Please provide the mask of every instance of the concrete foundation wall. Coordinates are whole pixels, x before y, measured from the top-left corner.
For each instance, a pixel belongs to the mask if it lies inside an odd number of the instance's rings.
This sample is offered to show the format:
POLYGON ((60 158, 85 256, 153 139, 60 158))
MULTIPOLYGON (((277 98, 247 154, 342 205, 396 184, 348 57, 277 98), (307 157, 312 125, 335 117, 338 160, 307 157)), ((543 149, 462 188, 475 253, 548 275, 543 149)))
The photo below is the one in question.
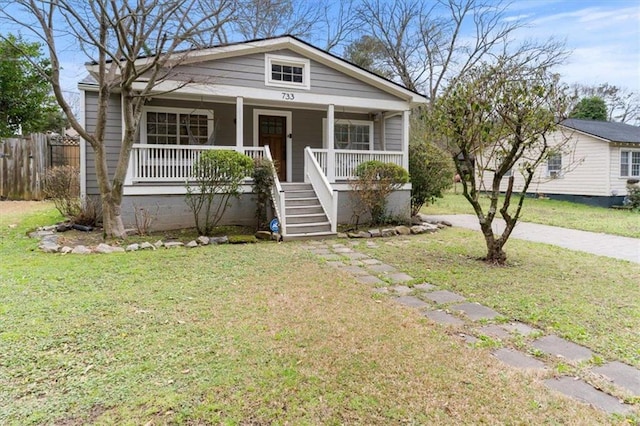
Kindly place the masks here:
MULTIPOLYGON (((389 195, 387 202, 387 214, 392 218, 399 221, 409 221, 410 217, 410 189, 399 190, 389 195)), ((354 203, 357 203, 357 198, 352 191, 339 191, 338 218, 338 224, 355 224, 356 217, 354 215, 354 203)), ((370 215, 366 214, 358 219, 360 224, 370 221, 370 215)))
MULTIPOLYGON (((122 205, 122 213, 125 227, 135 229, 135 210, 139 214, 143 208, 156 217, 150 225, 150 231, 156 231, 196 227, 192 211, 186 203, 184 195, 141 195, 139 196, 125 196, 122 205)), ((219 225, 237 225, 252 226, 256 225, 255 212, 255 195, 251 193, 246 193, 241 195, 239 199, 231 198, 229 206, 219 225)))

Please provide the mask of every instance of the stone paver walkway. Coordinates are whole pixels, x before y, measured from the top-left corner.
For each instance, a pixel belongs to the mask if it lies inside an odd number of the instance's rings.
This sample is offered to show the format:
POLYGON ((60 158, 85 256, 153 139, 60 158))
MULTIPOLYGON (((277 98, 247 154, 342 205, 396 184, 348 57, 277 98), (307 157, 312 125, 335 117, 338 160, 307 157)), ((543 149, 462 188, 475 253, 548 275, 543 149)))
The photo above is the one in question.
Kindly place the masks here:
MULTIPOLYGON (((520 322, 504 322, 509 319, 486 306, 468 301, 463 296, 428 283, 412 283, 412 277, 355 249, 359 242, 348 242, 349 247, 331 240, 310 242, 302 246, 326 261, 326 265, 352 275, 357 282, 371 286, 374 292, 391 297, 398 304, 408 308, 418 310, 424 317, 443 326, 460 328, 464 332, 457 333, 467 344, 474 345, 486 339, 494 339, 501 347, 493 351, 493 355, 507 366, 525 370, 548 371, 547 377, 554 377, 543 380, 546 386, 567 396, 589 404, 608 413, 626 415, 636 409, 640 415, 640 404, 631 405, 621 402, 621 397, 640 397, 640 369, 615 361, 593 368, 588 364, 595 354, 587 348, 565 340, 552 334, 543 336, 541 331, 520 322), (551 369, 558 358, 583 372, 581 377, 560 376, 551 369), (608 382, 615 391, 611 395, 589 383, 589 376, 608 382), (537 352, 545 355, 537 358, 529 355, 537 352), (513 344, 518 339, 518 345, 513 344)), ((368 242, 367 247, 375 247, 368 242)))
MULTIPOLYGON (((640 263, 640 239, 564 228, 525 222, 518 222, 510 237, 536 242, 551 244, 573 250, 640 263)), ((426 217, 431 221, 446 221, 455 226, 479 231, 480 227, 476 215, 433 215, 426 217)), ((504 221, 497 218, 494 222, 494 232, 501 233, 504 228, 504 221)))

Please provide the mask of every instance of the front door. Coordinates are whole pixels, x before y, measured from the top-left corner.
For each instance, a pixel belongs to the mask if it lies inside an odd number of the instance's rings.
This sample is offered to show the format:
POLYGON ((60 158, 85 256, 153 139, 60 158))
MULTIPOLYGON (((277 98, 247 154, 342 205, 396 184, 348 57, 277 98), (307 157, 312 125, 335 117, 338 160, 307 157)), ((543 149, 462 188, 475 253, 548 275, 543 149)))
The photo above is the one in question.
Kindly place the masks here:
POLYGON ((286 181, 286 171, 287 167, 286 150, 286 117, 279 116, 259 115, 259 146, 263 146, 268 145, 272 155, 278 175, 279 181, 286 181))

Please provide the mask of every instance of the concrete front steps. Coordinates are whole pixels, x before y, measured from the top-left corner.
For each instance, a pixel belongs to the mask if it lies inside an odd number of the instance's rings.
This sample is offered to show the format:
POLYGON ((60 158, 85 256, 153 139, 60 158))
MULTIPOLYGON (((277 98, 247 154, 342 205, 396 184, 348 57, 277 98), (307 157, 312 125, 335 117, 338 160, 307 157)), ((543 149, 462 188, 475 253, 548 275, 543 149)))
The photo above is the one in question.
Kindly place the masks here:
POLYGON ((331 225, 323 209, 311 184, 301 183, 283 183, 282 187, 285 193, 285 217, 286 227, 285 240, 327 238, 337 235, 331 231, 331 225))

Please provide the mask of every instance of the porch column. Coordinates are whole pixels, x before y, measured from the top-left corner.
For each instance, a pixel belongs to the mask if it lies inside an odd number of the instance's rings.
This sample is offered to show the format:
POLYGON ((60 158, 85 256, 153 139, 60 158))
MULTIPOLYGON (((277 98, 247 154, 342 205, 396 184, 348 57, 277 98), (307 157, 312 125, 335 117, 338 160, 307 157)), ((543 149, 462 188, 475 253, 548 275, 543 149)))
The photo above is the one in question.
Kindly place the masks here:
POLYGON ((409 136, 410 120, 409 122, 410 116, 410 110, 404 110, 402 116, 402 148, 403 156, 402 165, 407 171, 409 167, 409 160, 408 156, 409 150, 409 136))
POLYGON ((243 97, 237 97, 236 100, 236 148, 238 152, 242 152, 243 148, 243 128, 244 130, 243 121, 243 97))
POLYGON ((327 178, 330 183, 335 183, 335 164, 334 121, 334 104, 329 104, 327 111, 327 130, 326 128, 327 136, 326 138, 327 142, 327 178))

